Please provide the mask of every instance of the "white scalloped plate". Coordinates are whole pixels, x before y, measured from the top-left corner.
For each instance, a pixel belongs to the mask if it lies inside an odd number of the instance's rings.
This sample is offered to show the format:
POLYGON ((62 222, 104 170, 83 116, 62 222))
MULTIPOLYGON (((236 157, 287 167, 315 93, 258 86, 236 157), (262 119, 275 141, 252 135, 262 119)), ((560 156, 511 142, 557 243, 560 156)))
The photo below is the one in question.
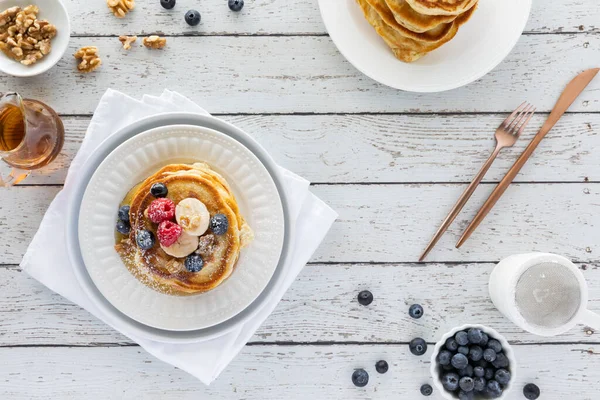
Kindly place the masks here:
POLYGON ((254 301, 265 288, 277 268, 284 242, 284 219, 282 202, 275 184, 268 171, 252 152, 231 137, 210 129, 191 125, 177 125, 157 128, 137 135, 116 148, 100 165, 92 177, 84 194, 79 216, 79 241, 85 266, 94 283, 105 298, 122 313, 139 322, 156 328, 175 331, 187 331, 207 328, 227 320, 242 311, 254 301), (242 214, 255 232, 255 239, 250 246, 242 251, 235 270, 230 278, 212 291, 188 297, 171 296, 154 291, 137 280, 127 269, 114 249, 114 227, 119 204, 132 187, 165 165, 179 162, 188 163, 205 161, 226 178, 234 192, 242 214))

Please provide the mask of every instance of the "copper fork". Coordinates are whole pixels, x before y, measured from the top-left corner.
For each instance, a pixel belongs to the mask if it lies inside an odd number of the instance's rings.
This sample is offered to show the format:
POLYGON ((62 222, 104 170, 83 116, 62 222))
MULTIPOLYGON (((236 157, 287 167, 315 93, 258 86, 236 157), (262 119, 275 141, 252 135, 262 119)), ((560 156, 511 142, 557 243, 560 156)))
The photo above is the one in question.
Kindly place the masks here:
POLYGON ((463 193, 430 242, 418 261, 423 261, 458 215, 470 198, 487 172, 502 149, 513 146, 516 142, 534 114, 535 109, 531 104, 524 102, 505 120, 501 124, 495 132, 496 146, 494 150, 477 175, 463 193))

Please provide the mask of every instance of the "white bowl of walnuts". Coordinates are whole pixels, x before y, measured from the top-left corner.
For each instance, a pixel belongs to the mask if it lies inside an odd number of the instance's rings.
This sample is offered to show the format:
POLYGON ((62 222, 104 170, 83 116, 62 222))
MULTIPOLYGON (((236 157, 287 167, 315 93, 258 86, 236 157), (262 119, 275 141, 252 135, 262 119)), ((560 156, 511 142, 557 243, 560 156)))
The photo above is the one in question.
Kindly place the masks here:
POLYGON ((26 77, 38 75, 52 68, 62 57, 67 49, 70 36, 70 24, 67 11, 61 0, 0 0, 0 70, 7 74, 19 77, 26 77))

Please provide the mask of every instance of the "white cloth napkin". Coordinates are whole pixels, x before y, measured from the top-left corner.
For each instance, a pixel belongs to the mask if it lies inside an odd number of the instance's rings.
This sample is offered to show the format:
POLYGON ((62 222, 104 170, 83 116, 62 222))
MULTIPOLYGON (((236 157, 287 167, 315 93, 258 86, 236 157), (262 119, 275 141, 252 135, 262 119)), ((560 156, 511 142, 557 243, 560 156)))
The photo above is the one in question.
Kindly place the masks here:
MULTIPOLYGON (((65 218, 69 196, 73 189, 73 181, 81 166, 102 141, 120 129, 143 118, 161 113, 180 111, 209 115, 206 111, 187 98, 177 93, 165 90, 160 97, 146 96, 140 101, 114 90, 109 89, 100 100, 80 149, 70 166, 64 188, 56 197, 49 207, 36 234, 31 242, 21 263, 22 269, 44 285, 82 307, 106 323, 106 319, 103 314, 86 295, 78 284, 68 257, 65 238, 65 218)), ((304 266, 310 259, 337 217, 336 213, 319 199, 309 192, 309 182, 284 169, 280 168, 291 203, 289 207, 293 218, 291 222, 295 233, 291 261, 283 267, 288 272, 282 284, 276 287, 270 298, 254 318, 222 336, 206 341, 188 344, 165 343, 139 338, 122 329, 120 331, 156 357, 192 374, 207 385, 214 381, 245 345, 274 309, 304 266)))

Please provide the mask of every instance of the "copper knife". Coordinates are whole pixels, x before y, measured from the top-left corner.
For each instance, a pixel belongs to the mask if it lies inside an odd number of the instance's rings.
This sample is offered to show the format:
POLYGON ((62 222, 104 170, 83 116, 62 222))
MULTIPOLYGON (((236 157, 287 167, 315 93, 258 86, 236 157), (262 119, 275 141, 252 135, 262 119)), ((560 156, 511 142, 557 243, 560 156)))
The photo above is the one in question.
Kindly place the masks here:
POLYGON ((566 87, 557 102, 545 123, 522 154, 488 198, 475 217, 456 244, 456 248, 460 248, 472 234, 484 219, 504 193, 523 167, 544 137, 554 126, 581 93, 599 72, 600 68, 595 68, 584 71, 574 78, 566 87))

